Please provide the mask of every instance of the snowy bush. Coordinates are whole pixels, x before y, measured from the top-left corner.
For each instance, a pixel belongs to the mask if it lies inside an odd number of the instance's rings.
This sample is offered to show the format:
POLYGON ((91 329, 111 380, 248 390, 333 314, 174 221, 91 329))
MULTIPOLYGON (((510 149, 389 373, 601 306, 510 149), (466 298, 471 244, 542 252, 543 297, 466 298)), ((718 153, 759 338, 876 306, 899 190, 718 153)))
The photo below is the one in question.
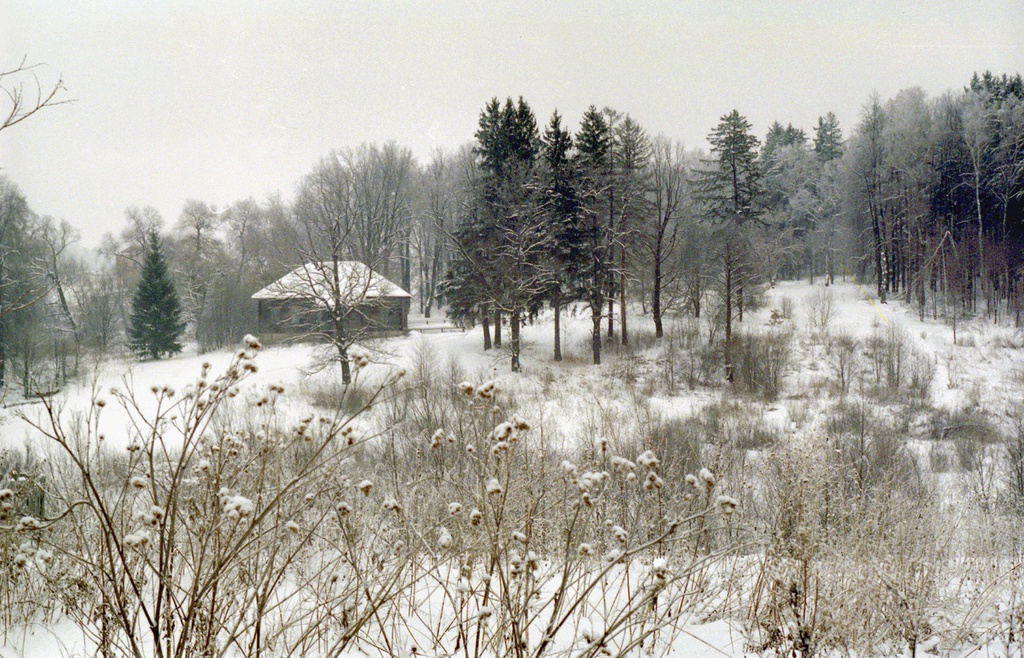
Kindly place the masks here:
POLYGON ((792 334, 786 330, 774 329, 758 333, 750 332, 738 333, 733 336, 732 358, 733 362, 734 388, 738 391, 768 400, 776 400, 782 392, 783 378, 790 361, 792 334))

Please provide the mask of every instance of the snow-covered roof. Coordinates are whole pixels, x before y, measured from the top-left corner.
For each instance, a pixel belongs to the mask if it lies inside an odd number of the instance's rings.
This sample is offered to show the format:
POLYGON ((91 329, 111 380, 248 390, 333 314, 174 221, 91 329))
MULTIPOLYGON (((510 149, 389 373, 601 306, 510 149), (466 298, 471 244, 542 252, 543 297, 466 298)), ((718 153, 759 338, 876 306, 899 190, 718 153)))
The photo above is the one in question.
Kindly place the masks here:
MULTIPOLYGON (((334 297, 333 265, 331 261, 305 263, 251 296, 254 300, 267 300, 304 299, 325 306, 330 306, 334 297)), ((383 298, 411 298, 409 293, 374 271, 362 262, 356 261, 338 261, 338 292, 344 304, 354 304, 365 300, 383 298)))

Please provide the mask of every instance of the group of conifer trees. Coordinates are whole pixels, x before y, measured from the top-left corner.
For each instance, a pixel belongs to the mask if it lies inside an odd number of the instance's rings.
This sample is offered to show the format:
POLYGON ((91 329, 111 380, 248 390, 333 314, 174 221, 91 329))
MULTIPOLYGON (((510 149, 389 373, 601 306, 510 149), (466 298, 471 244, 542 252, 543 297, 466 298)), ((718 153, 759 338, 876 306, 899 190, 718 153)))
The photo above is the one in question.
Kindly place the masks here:
POLYGON ((0 385, 16 370, 26 391, 43 377, 58 381, 75 374, 82 352, 122 344, 147 358, 173 353, 188 339, 207 350, 232 342, 252 327, 251 294, 302 262, 334 256, 363 261, 413 292, 425 317, 442 304, 453 321, 483 327, 484 348, 507 347, 514 371, 521 367, 521 327, 546 307, 554 310, 554 359, 563 354, 562 318, 570 307, 589 316, 589 349, 596 364, 609 344, 629 344, 634 316, 650 315, 660 338, 666 316, 711 317, 722 329, 727 374, 733 322, 742 322, 760 287, 782 278, 851 277, 873 284, 880 301, 899 296, 921 312, 956 321, 979 313, 1021 324, 1024 301, 1024 91, 1020 76, 975 75, 963 89, 931 98, 918 88, 905 89, 891 99, 870 98, 846 139, 835 115, 827 112, 810 131, 776 121, 761 140, 740 111, 726 112, 708 134, 708 154, 646 131, 630 114, 590 106, 572 132, 557 110, 542 128, 525 99, 493 99, 483 107, 473 143, 417 163, 408 149, 393 143, 330 151, 299 183, 295 202, 240 200, 221 209, 190 199, 169 231, 154 208, 128 208, 123 230, 104 239, 99 265, 71 252, 75 231, 66 223, 35 215, 14 182, 0 177, 0 385), (163 270, 150 262, 158 251, 166 257, 163 270))
POLYGON ((660 338, 664 313, 700 315, 702 308, 712 308, 723 325, 727 375, 733 322, 741 322, 760 285, 785 277, 823 277, 826 285, 843 276, 874 282, 881 302, 897 294, 920 310, 952 319, 975 313, 1009 314, 1019 326, 1024 305, 1024 90, 1020 76, 976 75, 964 89, 930 99, 918 88, 903 90, 893 99, 870 98, 848 140, 831 111, 819 118, 810 137, 800 128, 773 122, 762 142, 738 110, 725 114, 709 134, 710 154, 688 151, 660 136, 652 139, 630 115, 590 106, 573 136, 556 110, 542 132, 526 100, 492 100, 482 109, 452 241, 452 256, 442 291, 451 317, 463 323, 482 323, 485 349, 501 345, 502 325, 508 325, 512 370, 520 368, 521 325, 546 305, 554 310, 555 360, 561 359, 560 312, 570 304, 582 305, 590 315, 592 361, 600 364, 603 341, 629 342, 629 310, 652 314, 660 338))

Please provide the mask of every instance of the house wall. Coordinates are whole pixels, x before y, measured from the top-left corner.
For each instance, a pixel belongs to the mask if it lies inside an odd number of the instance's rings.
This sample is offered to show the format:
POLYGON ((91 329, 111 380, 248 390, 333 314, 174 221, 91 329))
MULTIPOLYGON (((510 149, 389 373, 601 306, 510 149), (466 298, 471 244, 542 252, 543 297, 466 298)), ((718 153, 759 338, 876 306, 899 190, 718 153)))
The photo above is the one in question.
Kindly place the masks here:
MULTIPOLYGON (((261 337, 267 340, 309 337, 314 340, 317 336, 334 329, 327 311, 305 300, 291 299, 287 300, 258 300, 257 311, 257 323, 261 337)), ((345 331, 353 335, 377 335, 408 331, 409 298, 386 298, 352 307, 344 320, 345 331)))

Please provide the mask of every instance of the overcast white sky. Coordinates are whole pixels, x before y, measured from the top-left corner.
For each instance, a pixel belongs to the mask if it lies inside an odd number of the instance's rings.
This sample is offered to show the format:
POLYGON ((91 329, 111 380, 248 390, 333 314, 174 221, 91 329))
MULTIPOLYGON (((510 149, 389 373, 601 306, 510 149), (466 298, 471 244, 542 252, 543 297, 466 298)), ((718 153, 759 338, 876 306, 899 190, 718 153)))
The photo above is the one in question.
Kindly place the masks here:
POLYGON ((126 206, 154 205, 171 224, 189 197, 221 206, 249 196, 259 199, 277 191, 290 200, 298 179, 332 148, 394 139, 425 160, 433 147, 453 148, 472 139, 480 109, 489 98, 524 95, 543 125, 556 107, 574 129, 587 105, 610 106, 633 115, 651 134, 663 133, 697 147, 722 115, 735 108, 751 120, 760 138, 771 121, 791 122, 809 131, 820 114, 834 110, 848 134, 873 90, 888 98, 904 87, 920 86, 931 96, 962 87, 976 70, 1024 72, 1024 2, 1017 0, 842 1, 600 2, 256 1, 0 0, 0 68, 8 68, 23 56, 46 65, 37 72, 44 85, 62 74, 73 104, 55 108, 0 133, 0 171, 19 185, 35 212, 64 218, 81 229, 87 246, 121 225, 126 206))

